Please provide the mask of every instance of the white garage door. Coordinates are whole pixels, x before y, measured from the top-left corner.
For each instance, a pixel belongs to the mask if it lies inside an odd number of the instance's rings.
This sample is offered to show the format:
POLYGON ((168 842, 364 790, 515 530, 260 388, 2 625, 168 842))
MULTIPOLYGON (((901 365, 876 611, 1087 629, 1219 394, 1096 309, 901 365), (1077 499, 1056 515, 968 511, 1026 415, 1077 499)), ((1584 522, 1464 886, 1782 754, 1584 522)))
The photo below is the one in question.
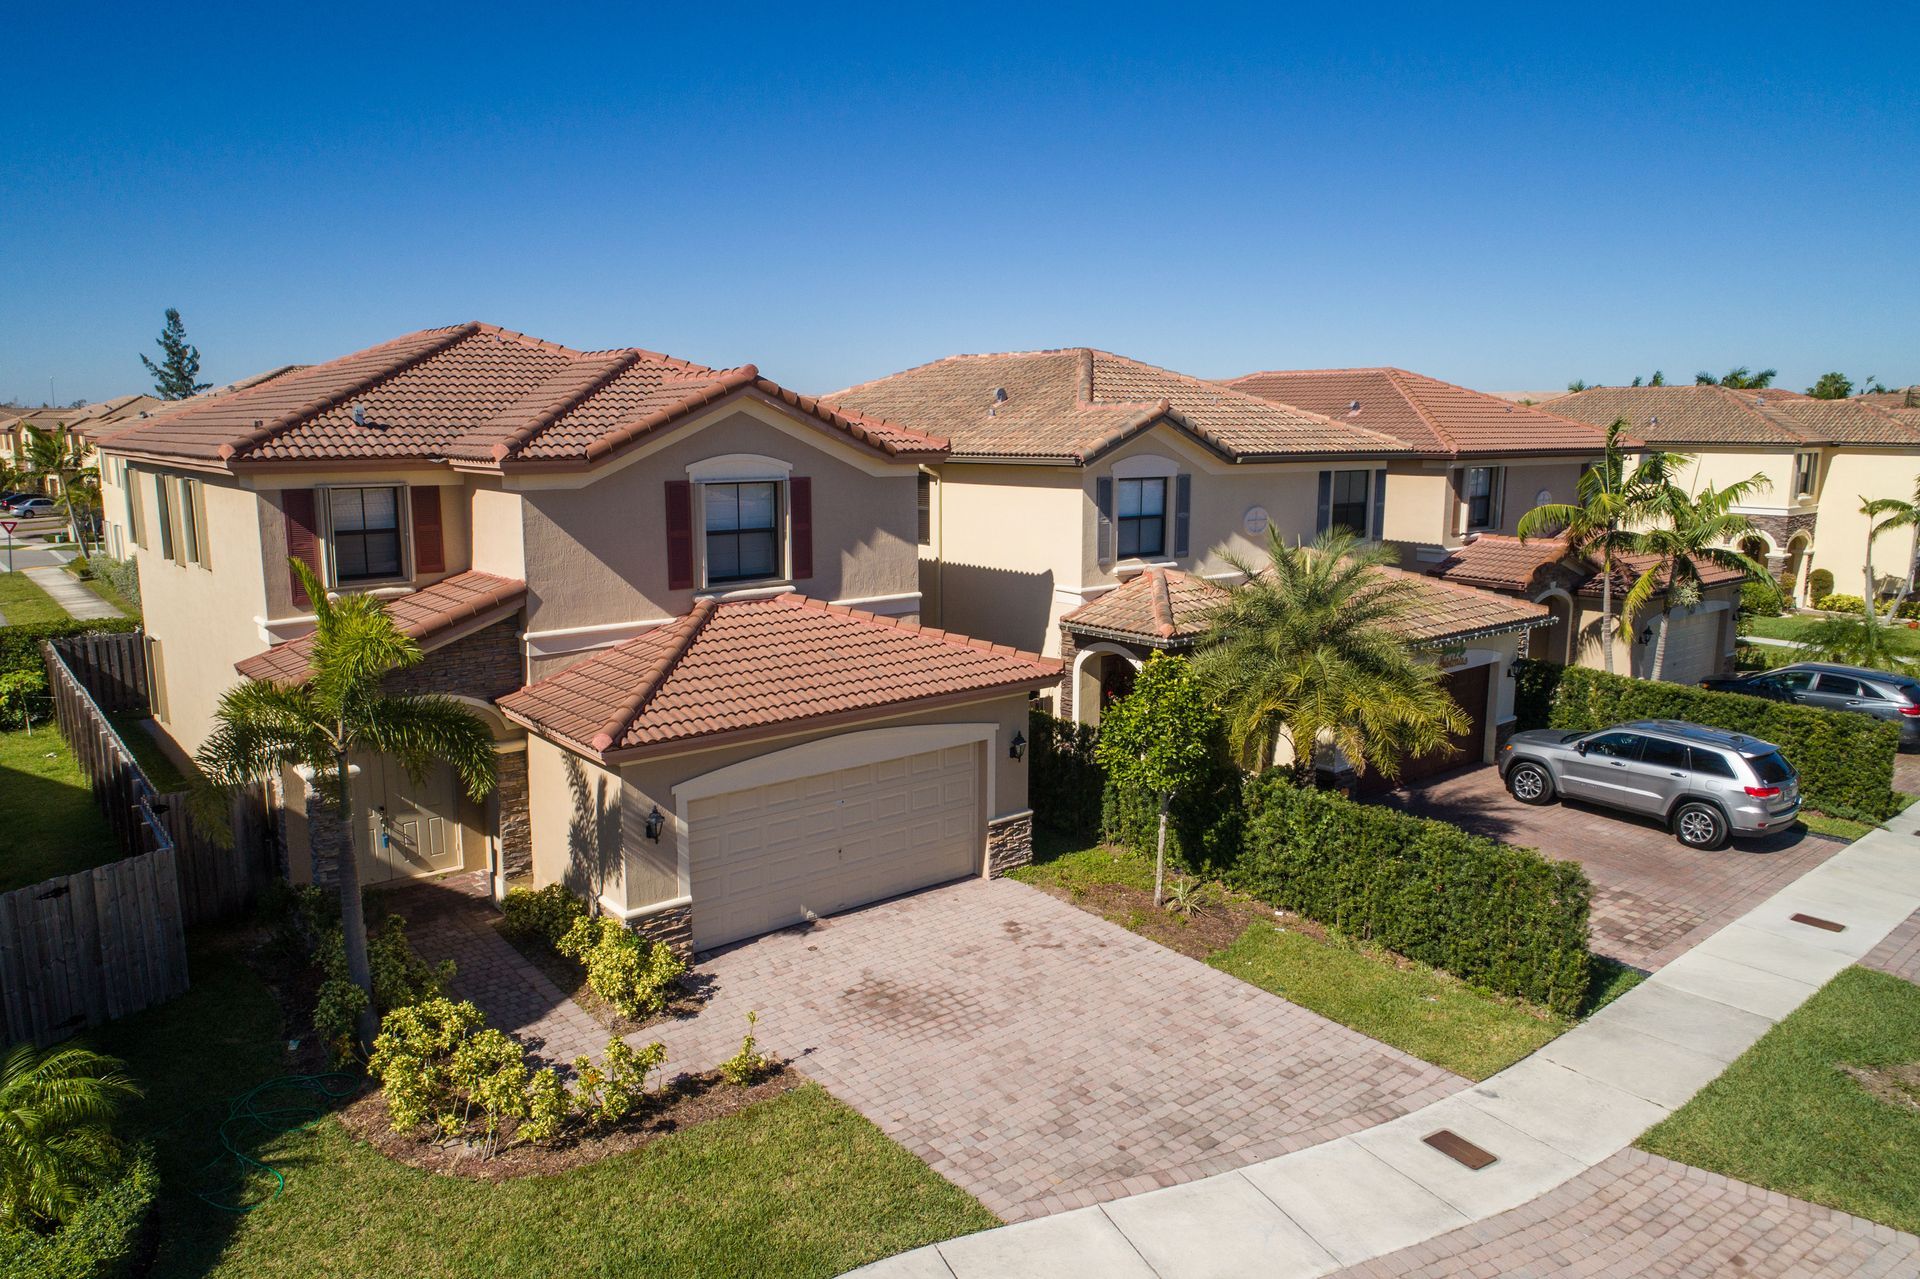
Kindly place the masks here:
POLYGON ((971 743, 695 800, 688 810, 695 948, 705 949, 918 888, 977 873, 983 844, 979 824, 979 749, 971 743))
MULTIPOLYGON (((1720 632, 1722 612, 1677 615, 1670 622, 1671 628, 1661 677, 1667 681, 1690 684, 1719 673, 1721 663, 1720 632)), ((1652 654, 1650 644, 1646 660, 1651 666, 1652 654)))

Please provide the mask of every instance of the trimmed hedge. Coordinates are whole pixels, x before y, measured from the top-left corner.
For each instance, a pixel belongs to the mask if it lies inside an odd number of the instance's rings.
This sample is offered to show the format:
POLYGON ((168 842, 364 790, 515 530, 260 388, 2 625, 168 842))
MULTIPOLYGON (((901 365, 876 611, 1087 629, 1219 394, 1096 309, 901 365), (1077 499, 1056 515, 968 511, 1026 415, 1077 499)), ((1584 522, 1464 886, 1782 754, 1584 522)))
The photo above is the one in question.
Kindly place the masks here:
POLYGON ((21 670, 42 671, 44 666, 39 647, 42 640, 96 632, 129 632, 139 630, 142 623, 137 618, 88 619, 69 619, 48 623, 0 626, 0 675, 21 670))
POLYGON ((47 1234, 0 1226, 0 1273, 11 1279, 125 1279, 133 1273, 159 1181, 152 1163, 144 1153, 132 1158, 122 1176, 80 1207, 61 1227, 47 1234))
POLYGON ((1769 701, 1743 694, 1715 692, 1672 683, 1609 675, 1601 671, 1523 659, 1514 663, 1517 727, 1590 731, 1633 720, 1672 718, 1751 736, 1774 743, 1799 773, 1803 799, 1811 807, 1832 815, 1881 821, 1899 811, 1899 801, 1892 787, 1900 732, 1895 725, 1864 715, 1769 701))
POLYGON ((1095 729, 1053 716, 1040 708, 1029 708, 1029 804, 1039 825, 1062 834, 1091 840, 1101 832, 1105 773, 1094 757, 1095 729))
POLYGON ((1589 983, 1588 921, 1592 888, 1581 866, 1462 831, 1452 825, 1298 786, 1276 770, 1249 784, 1244 849, 1230 876, 1237 886, 1260 898, 1495 991, 1526 998, 1570 1017, 1580 1011, 1589 983))

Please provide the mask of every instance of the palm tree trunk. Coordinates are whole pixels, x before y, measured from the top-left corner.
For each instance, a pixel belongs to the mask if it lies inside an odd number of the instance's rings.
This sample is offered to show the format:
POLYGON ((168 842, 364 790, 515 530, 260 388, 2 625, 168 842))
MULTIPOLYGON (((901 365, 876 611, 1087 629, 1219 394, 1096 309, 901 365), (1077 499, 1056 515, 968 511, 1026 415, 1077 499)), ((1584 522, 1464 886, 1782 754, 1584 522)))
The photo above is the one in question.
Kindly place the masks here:
POLYGON ((1663 677, 1664 666, 1671 621, 1671 609, 1668 605, 1662 609, 1662 618, 1659 636, 1656 642, 1650 678, 1656 682, 1663 677))
POLYGON ((369 1052, 377 1030, 377 1021, 373 1006, 368 941, 359 880, 348 761, 345 752, 336 752, 335 763, 338 792, 337 799, 340 821, 346 836, 346 846, 339 858, 338 874, 343 940, 349 978, 367 994, 367 1000, 358 1020, 357 1033, 362 1053, 369 1052))
POLYGON ((1169 808, 1172 792, 1163 792, 1160 798, 1153 901, 1156 907, 1162 906, 1164 898, 1164 870, 1169 808))
POLYGON ((1863 569, 1865 580, 1865 588, 1863 594, 1863 605, 1866 619, 1870 626, 1875 620, 1875 580, 1872 568, 1872 537, 1870 532, 1863 569))
POLYGON ((1601 625, 1603 641, 1604 669, 1609 676, 1615 673, 1614 643, 1616 630, 1612 604, 1612 560, 1610 550, 1604 558, 1602 591, 1603 605, 1601 625))

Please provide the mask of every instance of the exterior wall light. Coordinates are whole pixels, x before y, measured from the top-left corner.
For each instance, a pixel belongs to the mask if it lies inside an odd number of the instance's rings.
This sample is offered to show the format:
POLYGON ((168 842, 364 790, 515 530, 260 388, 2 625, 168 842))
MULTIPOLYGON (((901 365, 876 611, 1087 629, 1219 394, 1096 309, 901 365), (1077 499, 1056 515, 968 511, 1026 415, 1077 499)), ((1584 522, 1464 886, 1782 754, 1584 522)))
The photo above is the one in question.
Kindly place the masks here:
POLYGON ((1017 731, 1010 744, 1009 751, 1010 758, 1017 760, 1022 759, 1027 744, 1023 734, 1017 731))
POLYGON ((664 826, 665 817, 656 804, 645 819, 643 828, 646 838, 653 842, 658 843, 664 826))

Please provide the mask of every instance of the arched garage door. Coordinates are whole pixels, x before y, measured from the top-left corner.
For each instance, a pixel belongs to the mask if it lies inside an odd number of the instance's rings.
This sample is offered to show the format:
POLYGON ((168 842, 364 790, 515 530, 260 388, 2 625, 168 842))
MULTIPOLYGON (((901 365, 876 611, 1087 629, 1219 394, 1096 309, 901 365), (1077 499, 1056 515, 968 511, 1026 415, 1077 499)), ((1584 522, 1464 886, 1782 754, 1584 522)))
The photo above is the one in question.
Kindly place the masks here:
POLYGON ((972 742, 695 799, 687 809, 695 949, 702 950, 898 894, 978 873, 982 851, 982 749, 972 742))
POLYGON ((1485 663, 1448 672, 1441 682, 1468 718, 1468 728, 1439 749, 1404 761, 1398 780, 1390 780, 1372 770, 1355 785, 1355 793, 1362 796, 1381 794, 1397 785, 1419 780, 1465 764, 1480 761, 1484 748, 1484 736, 1494 664, 1485 663))

